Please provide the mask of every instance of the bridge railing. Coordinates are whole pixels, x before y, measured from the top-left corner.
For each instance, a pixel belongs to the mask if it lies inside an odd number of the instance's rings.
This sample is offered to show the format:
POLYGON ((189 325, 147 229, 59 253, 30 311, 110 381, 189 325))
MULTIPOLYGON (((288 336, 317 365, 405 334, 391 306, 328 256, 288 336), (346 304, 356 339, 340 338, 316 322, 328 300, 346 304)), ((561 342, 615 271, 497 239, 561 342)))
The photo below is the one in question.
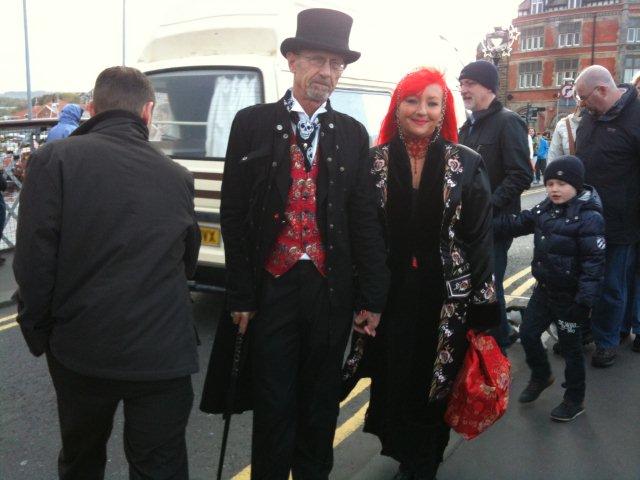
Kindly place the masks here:
POLYGON ((33 120, 0 121, 0 168, 8 182, 8 189, 2 193, 6 209, 5 225, 0 238, 0 250, 13 248, 15 244, 16 227, 19 214, 20 194, 26 166, 32 152, 45 142, 49 130, 57 123, 58 119, 37 119, 33 120))

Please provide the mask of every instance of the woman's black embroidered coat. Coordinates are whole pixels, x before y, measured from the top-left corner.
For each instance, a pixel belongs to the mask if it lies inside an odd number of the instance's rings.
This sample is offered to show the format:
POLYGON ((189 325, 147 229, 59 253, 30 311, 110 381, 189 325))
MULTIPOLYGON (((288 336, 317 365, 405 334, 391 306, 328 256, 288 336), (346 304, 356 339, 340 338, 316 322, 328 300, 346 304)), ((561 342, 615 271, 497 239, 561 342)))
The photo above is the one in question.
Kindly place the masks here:
MULTIPOLYGON (((438 139, 429 146, 427 162, 438 161, 443 164, 441 184, 442 193, 442 220, 438 239, 444 297, 440 312, 437 346, 429 399, 441 400, 447 397, 466 351, 466 328, 485 330, 499 325, 499 313, 496 301, 493 277, 491 193, 487 173, 480 156, 469 148, 438 139)), ((399 285, 406 270, 413 260, 414 253, 407 237, 412 207, 412 186, 409 160, 402 142, 397 138, 389 143, 372 148, 370 153, 373 164, 372 172, 377 178, 379 213, 387 242, 388 262, 391 272, 391 285, 399 285), (387 198, 390 194, 396 196, 391 203, 387 198)), ((383 324, 394 321, 383 314, 383 324)), ((418 192, 416 203, 427 197, 418 192)), ((428 212, 429 205, 417 206, 428 212)))

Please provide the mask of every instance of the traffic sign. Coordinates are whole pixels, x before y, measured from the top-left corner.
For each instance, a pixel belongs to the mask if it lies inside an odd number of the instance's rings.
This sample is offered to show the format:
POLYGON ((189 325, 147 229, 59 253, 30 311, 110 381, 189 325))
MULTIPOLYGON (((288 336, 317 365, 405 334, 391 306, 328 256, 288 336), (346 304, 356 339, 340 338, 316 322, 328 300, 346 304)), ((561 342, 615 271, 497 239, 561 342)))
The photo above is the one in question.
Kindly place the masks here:
POLYGON ((570 99, 573 97, 574 93, 574 85, 572 84, 565 84, 561 89, 561 96, 566 99, 570 99))

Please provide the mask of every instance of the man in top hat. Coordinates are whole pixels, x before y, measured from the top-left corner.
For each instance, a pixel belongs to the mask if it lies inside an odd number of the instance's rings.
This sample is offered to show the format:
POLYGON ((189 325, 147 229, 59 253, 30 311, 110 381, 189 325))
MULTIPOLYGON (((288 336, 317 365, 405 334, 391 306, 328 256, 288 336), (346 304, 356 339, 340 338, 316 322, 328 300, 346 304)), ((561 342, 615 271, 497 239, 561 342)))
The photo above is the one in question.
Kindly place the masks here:
MULTIPOLYGON (((489 175, 492 194, 492 203, 494 216, 505 214, 516 214, 520 212, 520 195, 531 183, 533 174, 529 159, 529 151, 526 126, 523 120, 515 113, 505 108, 496 97, 499 85, 497 69, 492 63, 480 60, 466 65, 459 76, 461 94, 466 109, 471 111, 470 117, 461 128, 459 139, 460 143, 477 151, 482 156, 489 175)), ((516 339, 511 333, 506 316, 503 282, 507 264, 507 255, 513 239, 494 239, 495 282, 497 295, 501 308, 501 324, 496 335, 497 341, 504 350, 516 339)))
POLYGON ((287 59, 294 84, 277 103, 257 105, 239 111, 233 122, 227 150, 221 201, 221 224, 225 247, 227 275, 227 306, 232 319, 249 338, 254 416, 252 447, 252 479, 287 479, 291 471, 299 479, 327 479, 333 463, 332 444, 338 415, 341 386, 341 366, 355 311, 360 312, 353 321, 358 329, 374 336, 389 285, 384 243, 376 211, 373 180, 368 159, 368 134, 360 122, 332 109, 329 99, 345 67, 361 56, 347 46, 353 18, 341 12, 325 9, 309 9, 299 13, 296 36, 282 41, 281 52, 287 59), (354 292, 354 265, 358 274, 358 292, 354 292))

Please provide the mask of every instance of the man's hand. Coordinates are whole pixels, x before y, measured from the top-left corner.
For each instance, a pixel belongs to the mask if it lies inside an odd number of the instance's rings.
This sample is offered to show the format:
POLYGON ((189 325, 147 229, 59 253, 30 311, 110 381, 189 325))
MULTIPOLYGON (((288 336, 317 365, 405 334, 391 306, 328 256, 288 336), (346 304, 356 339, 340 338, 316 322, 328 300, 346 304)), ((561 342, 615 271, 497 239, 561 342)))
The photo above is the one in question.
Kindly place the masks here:
POLYGON ((372 337, 376 337, 376 329, 379 325, 381 313, 375 313, 365 310, 361 310, 354 318, 354 330, 360 333, 366 334, 372 337))
POLYGON ((249 320, 255 316, 257 312, 255 311, 251 311, 249 312, 231 312, 231 316, 234 324, 238 325, 240 333, 244 335, 246 331, 248 324, 249 320))

